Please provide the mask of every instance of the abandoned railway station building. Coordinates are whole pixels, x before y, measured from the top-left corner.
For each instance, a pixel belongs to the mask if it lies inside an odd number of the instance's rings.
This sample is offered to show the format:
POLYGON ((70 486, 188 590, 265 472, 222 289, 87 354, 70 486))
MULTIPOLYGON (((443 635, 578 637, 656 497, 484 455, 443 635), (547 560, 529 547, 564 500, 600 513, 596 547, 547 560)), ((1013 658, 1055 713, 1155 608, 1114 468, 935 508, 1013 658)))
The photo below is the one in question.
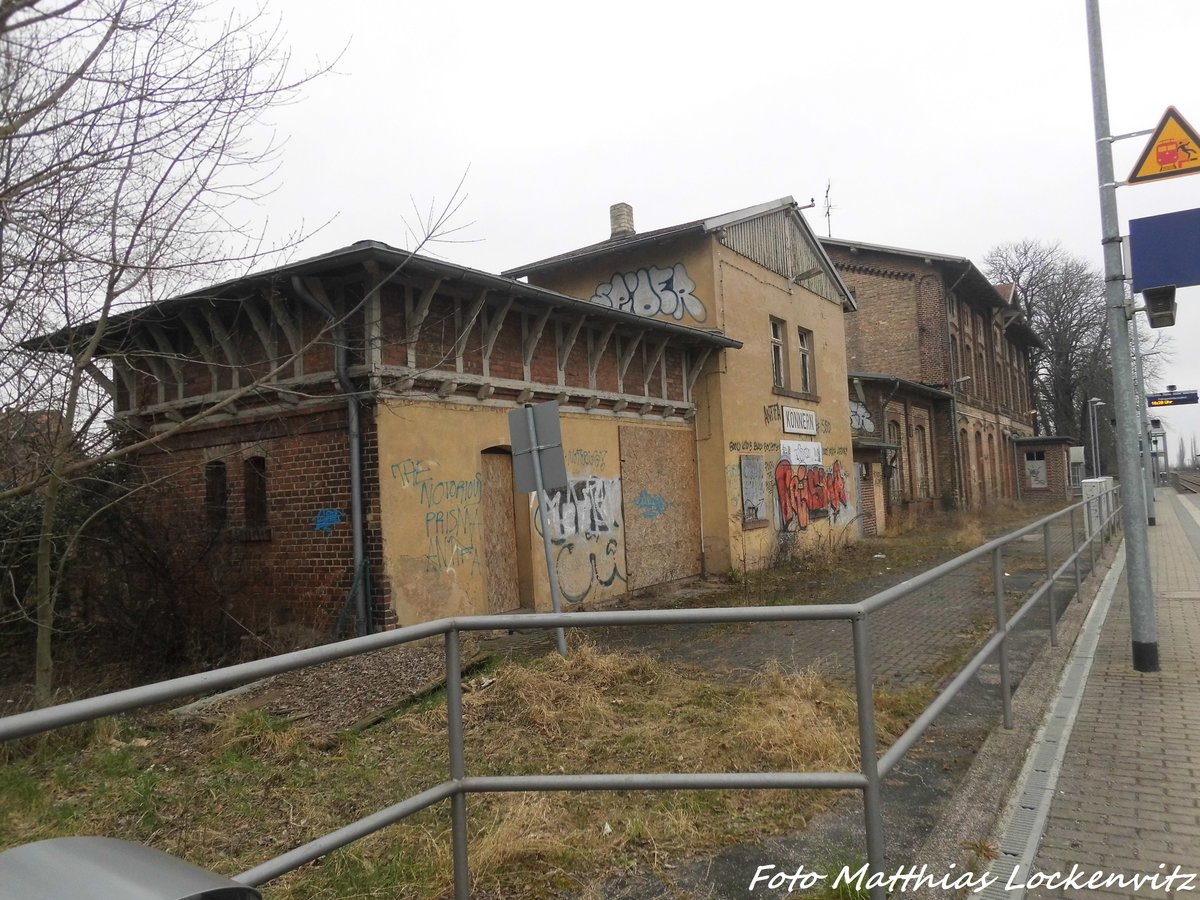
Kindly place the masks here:
MULTIPOLYGON (((450 615, 549 608, 549 592, 536 497, 515 491, 507 413, 523 403, 558 402, 569 485, 549 492, 547 511, 556 571, 567 607, 686 577, 762 566, 819 535, 852 540, 860 530, 847 389, 844 314, 855 315, 851 293, 790 197, 732 213, 639 234, 624 203, 612 208, 607 240, 496 276, 368 241, 114 316, 104 324, 97 377, 112 394, 119 439, 129 445, 157 436, 131 458, 140 508, 162 543, 186 558, 214 607, 254 629, 291 622, 327 631, 339 620, 363 632, 450 615)), ((94 332, 95 325, 55 333, 44 348, 65 351, 94 332)))
POLYGON ((1026 321, 1011 285, 993 286, 969 259, 831 238, 820 239, 855 298, 857 308, 846 314, 847 357, 855 459, 862 467, 864 532, 883 533, 888 515, 959 506, 979 507, 995 500, 1030 496, 1019 479, 1027 479, 1021 441, 1032 436, 1029 350, 1040 342, 1026 321))

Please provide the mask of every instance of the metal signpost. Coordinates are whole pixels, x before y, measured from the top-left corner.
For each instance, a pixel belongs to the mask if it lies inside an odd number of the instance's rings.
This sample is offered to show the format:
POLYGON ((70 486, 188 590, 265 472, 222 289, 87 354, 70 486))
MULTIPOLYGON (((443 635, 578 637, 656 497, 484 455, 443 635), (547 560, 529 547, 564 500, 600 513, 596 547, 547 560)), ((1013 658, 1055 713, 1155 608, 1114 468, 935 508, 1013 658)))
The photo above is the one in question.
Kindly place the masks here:
MULTIPOLYGON (((1147 407, 1139 403, 1139 443, 1148 526, 1156 526, 1156 513, 1154 487, 1156 482, 1153 472, 1152 443, 1149 436, 1150 426, 1147 407)), ((1138 397, 1145 395, 1144 375, 1136 310, 1131 322, 1132 328, 1132 347, 1134 355, 1134 370, 1138 397)))
MULTIPOLYGON (((1110 129, 1098 0, 1085 0, 1093 101, 1094 124, 1104 259, 1107 318, 1113 357, 1114 402, 1117 418, 1119 472, 1122 485, 1135 486, 1140 479, 1137 445, 1138 415, 1130 350, 1130 337, 1124 293, 1124 280, 1112 148, 1113 136, 1110 129)), ((1127 546, 1127 579, 1130 607, 1133 667, 1138 672, 1160 671, 1156 620, 1149 563, 1147 516, 1142 492, 1132 489, 1127 492, 1122 512, 1127 546)))
MULTIPOLYGON (((555 614, 561 612, 560 593, 550 534, 548 490, 566 489, 568 482, 562 445, 558 402, 551 401, 540 404, 530 405, 511 411, 508 416, 514 466, 515 490, 526 493, 536 491, 551 594, 552 607, 555 614)), ((558 650, 565 658, 567 651, 564 630, 560 627, 555 630, 558 650)))

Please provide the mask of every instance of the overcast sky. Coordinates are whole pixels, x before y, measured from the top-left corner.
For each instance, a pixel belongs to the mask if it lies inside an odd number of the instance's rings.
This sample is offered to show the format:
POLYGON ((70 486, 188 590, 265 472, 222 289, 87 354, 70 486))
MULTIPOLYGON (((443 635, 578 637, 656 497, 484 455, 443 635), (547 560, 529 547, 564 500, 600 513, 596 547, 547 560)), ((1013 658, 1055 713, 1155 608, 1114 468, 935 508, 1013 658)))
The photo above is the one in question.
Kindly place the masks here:
MULTIPOLYGON (((1003 4, 941 0, 759 3, 414 3, 288 0, 277 8, 298 65, 344 51, 335 73, 310 86, 301 101, 277 113, 274 124, 287 141, 277 191, 260 206, 274 236, 333 220, 299 249, 303 257, 368 238, 403 246, 413 207, 445 202, 468 167, 459 236, 472 242, 435 247, 441 257, 494 272, 604 239, 612 202, 632 203, 638 231, 667 226, 788 195, 817 205, 804 213, 815 230, 827 233, 823 196, 829 183, 833 236, 970 257, 979 265, 990 246, 1024 237, 1055 241, 1101 267, 1099 220, 1084 0, 1009 0, 1003 4)), ((1153 127, 1169 104, 1200 128, 1200 4, 1101 1, 1110 108, 1116 134, 1153 127)), ((1180 309, 1163 378, 1185 390, 1200 386, 1200 287, 1179 291, 1180 309)), ((1200 176, 1119 189, 1122 232, 1130 218, 1200 207, 1200 176)), ((1200 407, 1161 411, 1172 434, 1200 435, 1200 407)), ((1116 144, 1116 176, 1124 180, 1147 138, 1116 144)))

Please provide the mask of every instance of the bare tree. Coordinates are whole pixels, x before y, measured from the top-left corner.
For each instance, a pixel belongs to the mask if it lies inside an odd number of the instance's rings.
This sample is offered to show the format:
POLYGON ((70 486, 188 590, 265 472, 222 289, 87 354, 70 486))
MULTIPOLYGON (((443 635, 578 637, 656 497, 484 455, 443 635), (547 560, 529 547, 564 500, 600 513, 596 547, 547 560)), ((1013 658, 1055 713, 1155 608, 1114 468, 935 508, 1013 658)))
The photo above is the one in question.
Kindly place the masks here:
POLYGON ((100 457, 82 458, 76 439, 104 408, 106 397, 97 388, 97 355, 110 315, 164 298, 194 281, 258 259, 263 249, 252 233, 230 218, 235 202, 263 195, 277 153, 262 117, 294 96, 313 73, 293 77, 277 28, 257 9, 248 15, 227 12, 207 0, 0 0, 0 171, 4 172, 0 195, 0 394, 8 407, 61 410, 66 427, 59 430, 37 476, 7 491, 16 495, 38 487, 43 497, 35 598, 37 629, 36 685, 39 702, 49 699, 53 675, 51 647, 56 597, 52 576, 56 510, 64 485, 100 457), (33 352, 29 338, 52 331, 85 326, 64 356, 33 352))
POLYGON ((992 282, 1016 284, 1019 300, 1030 324, 1045 346, 1031 349, 1031 371, 1035 403, 1043 426, 1060 434, 1081 437, 1083 432, 1087 398, 1103 390, 1108 341, 1105 319, 1103 279, 1099 271, 1080 258, 1071 255, 1055 243, 1027 240, 995 246, 984 258, 985 270, 992 282))
MULTIPOLYGON (((1014 283, 1027 319, 1045 346, 1031 349, 1031 370, 1033 394, 1040 421, 1047 431, 1080 439, 1090 447, 1088 399, 1099 396, 1112 408, 1112 371, 1102 272, 1085 260, 1066 251, 1057 243, 1027 239, 995 246, 984 258, 986 274, 994 283, 1014 283)), ((1155 382, 1164 351, 1159 335, 1142 333, 1141 340, 1147 386, 1155 382)), ((1108 430, 1099 430, 1100 446, 1112 450, 1108 430)))

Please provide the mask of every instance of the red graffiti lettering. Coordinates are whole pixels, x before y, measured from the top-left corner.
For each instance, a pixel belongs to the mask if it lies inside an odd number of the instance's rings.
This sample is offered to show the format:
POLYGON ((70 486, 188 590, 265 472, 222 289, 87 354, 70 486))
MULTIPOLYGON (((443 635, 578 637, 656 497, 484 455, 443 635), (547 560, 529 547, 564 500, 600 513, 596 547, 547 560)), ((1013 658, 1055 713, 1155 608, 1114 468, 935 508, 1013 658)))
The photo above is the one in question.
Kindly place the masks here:
POLYGON ((788 531, 794 522, 797 529, 807 529, 812 518, 829 516, 835 520, 841 509, 848 505, 845 473, 840 461, 836 461, 828 472, 823 466, 793 466, 789 460, 783 459, 777 465, 775 471, 776 494, 780 519, 780 530, 788 531))

